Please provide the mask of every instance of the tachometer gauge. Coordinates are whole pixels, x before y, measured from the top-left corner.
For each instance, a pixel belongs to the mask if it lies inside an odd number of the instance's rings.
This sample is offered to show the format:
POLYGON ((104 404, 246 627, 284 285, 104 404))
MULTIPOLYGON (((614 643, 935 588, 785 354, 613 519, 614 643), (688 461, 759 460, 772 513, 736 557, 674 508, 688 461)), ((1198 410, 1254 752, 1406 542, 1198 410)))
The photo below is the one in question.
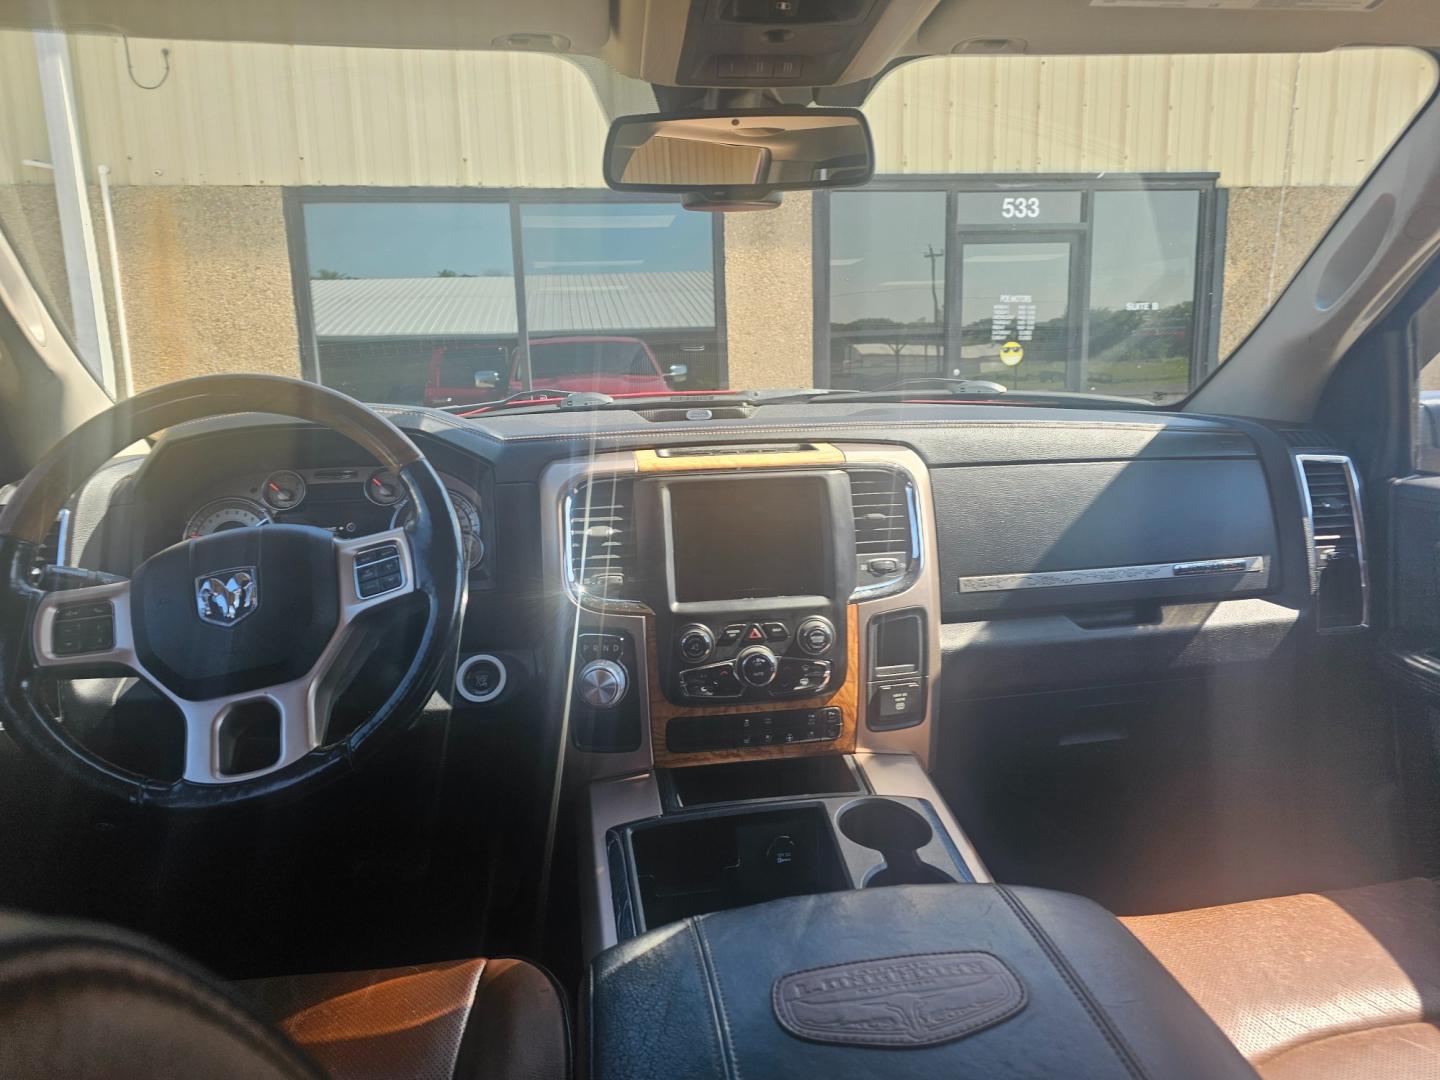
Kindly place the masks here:
MULTIPOLYGON (((485 549, 482 537, 482 524, 479 497, 457 489, 451 482, 446 482, 446 490, 454 507, 458 521, 467 569, 474 569, 483 561, 485 549)), ((410 507, 408 502, 397 508, 391 527, 399 527, 409 517, 410 507)))
POLYGON ((268 524, 272 520, 264 507, 248 499, 236 497, 228 497, 215 500, 202 506, 190 517, 185 526, 182 539, 192 539, 234 529, 268 524))
POLYGON ((451 488, 446 488, 454 506, 459 524, 464 549, 467 568, 472 569, 480 564, 484 555, 484 545, 481 536, 481 521, 479 507, 471 498, 451 488))
POLYGON ((279 470, 266 478, 261 487, 261 497, 265 504, 274 510, 283 511, 293 509, 303 501, 307 490, 305 482, 299 474, 291 470, 279 470))
POLYGON ((389 469, 379 469, 370 474, 365 485, 365 494, 370 501, 381 506, 390 506, 398 502, 404 494, 404 487, 396 473, 389 469))

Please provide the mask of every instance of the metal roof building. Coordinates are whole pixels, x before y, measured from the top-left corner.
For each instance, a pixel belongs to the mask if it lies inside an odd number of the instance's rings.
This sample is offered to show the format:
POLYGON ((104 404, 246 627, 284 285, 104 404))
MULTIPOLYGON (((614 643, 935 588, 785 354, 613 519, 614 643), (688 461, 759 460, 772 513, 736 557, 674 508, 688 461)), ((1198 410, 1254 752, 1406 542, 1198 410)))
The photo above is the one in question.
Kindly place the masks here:
MULTIPOLYGON (((515 295, 512 277, 473 277, 322 279, 310 281, 316 337, 321 340, 349 340, 501 336, 517 334, 515 295)), ((638 330, 709 329, 715 325, 713 274, 699 270, 603 274, 525 275, 529 333, 632 333, 638 330)))

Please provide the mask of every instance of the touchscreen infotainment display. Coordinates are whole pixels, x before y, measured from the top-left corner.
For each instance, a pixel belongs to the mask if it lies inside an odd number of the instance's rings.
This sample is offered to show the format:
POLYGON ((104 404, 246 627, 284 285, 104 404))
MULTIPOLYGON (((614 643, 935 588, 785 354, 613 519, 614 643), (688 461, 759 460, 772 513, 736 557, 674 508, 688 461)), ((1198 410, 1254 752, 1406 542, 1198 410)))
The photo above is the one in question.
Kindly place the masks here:
POLYGON ((827 537, 831 524, 826 483, 818 477, 748 478, 743 479, 672 484, 669 489, 670 518, 675 601, 684 603, 827 594, 831 572, 827 537))

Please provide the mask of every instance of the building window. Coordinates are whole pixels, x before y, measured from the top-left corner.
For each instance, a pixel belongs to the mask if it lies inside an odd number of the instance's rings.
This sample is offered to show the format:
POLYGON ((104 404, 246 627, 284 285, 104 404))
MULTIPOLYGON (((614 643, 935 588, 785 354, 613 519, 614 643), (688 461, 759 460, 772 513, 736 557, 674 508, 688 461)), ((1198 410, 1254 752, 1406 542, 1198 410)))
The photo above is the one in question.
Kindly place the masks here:
POLYGON ((1197 343, 1195 301, 1201 192, 1193 190, 1098 191, 1093 195, 1091 262, 1089 296, 1087 378, 1097 392, 1134 396, 1181 397, 1189 390, 1197 343))
POLYGON ((835 387, 865 389, 941 375, 945 361, 946 233, 946 195, 942 192, 866 192, 836 192, 832 197, 829 272, 830 383, 835 387))
POLYGON ((307 376, 365 400, 446 405, 479 403, 532 387, 617 393, 725 386, 722 309, 714 277, 720 224, 709 216, 684 214, 676 204, 532 191, 506 198, 357 194, 290 189, 292 250, 307 376))
POLYGON ((1211 175, 1101 178, 906 178, 817 199, 818 270, 827 287, 817 289, 817 382, 855 389, 921 389, 940 380, 978 380, 1026 391, 1089 391, 1166 402, 1182 398, 1215 363, 1211 282, 1217 271, 1214 219, 1220 200, 1211 175))
POLYGON ((713 389, 722 386, 714 275, 713 219, 664 203, 558 203, 524 205, 519 209, 523 236, 525 293, 532 368, 537 377, 545 377, 547 367, 577 375, 587 362, 596 374, 596 387, 607 393, 666 389, 655 382, 658 373, 685 371, 683 377, 670 377, 678 389, 713 389))

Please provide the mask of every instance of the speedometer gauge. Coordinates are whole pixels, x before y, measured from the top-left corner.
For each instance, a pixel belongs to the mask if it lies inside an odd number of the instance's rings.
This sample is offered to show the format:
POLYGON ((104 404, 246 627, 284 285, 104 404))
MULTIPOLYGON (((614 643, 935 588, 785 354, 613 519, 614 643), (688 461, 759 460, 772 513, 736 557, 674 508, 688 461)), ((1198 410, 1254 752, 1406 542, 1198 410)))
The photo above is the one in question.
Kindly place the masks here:
POLYGON ((192 539, 234 529, 268 524, 272 519, 261 505, 245 498, 228 497, 215 500, 199 508, 186 523, 181 539, 192 539))

